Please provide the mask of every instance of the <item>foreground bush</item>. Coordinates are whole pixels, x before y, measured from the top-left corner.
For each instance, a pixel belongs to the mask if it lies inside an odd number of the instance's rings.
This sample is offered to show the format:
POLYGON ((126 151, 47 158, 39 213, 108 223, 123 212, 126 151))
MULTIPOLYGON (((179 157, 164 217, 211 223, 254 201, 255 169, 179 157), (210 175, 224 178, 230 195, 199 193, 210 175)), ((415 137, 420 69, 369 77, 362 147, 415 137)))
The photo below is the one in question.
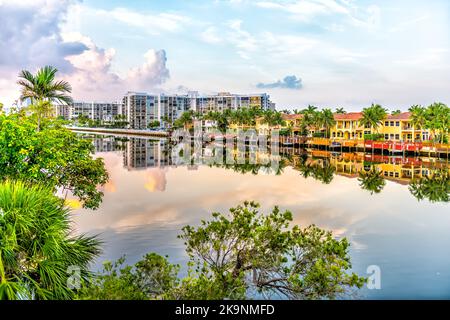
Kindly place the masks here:
POLYGON ((294 299, 334 299, 362 286, 366 280, 353 273, 347 273, 351 266, 348 252, 349 244, 346 239, 337 240, 328 232, 314 226, 302 229, 297 226, 289 227, 293 215, 288 211, 282 212, 276 207, 267 215, 259 214, 259 205, 250 201, 231 209, 229 215, 213 213, 211 221, 204 221, 196 228, 189 226, 184 227, 180 236, 185 242, 187 253, 189 257, 187 277, 180 279, 178 275, 179 266, 170 264, 167 259, 153 253, 146 255, 143 260, 132 266, 123 266, 124 258, 115 263, 107 262, 103 273, 86 285, 79 293, 79 298, 84 299, 241 299, 256 297, 294 299))
POLYGON ((108 175, 102 158, 93 159, 94 147, 90 141, 79 137, 74 133, 63 127, 63 123, 57 120, 41 119, 40 130, 36 131, 36 120, 32 117, 27 117, 19 113, 6 116, 0 113, 0 182, 7 179, 14 180, 19 180, 43 184, 56 190, 69 191, 83 202, 83 206, 94 209, 98 207, 101 202, 103 194, 96 186, 105 184, 108 179, 108 175))
POLYGON ((63 200, 53 195, 52 190, 41 186, 29 186, 21 182, 6 182, 0 183, 0 299, 71 299, 75 292, 70 288, 70 284, 75 285, 69 277, 74 275, 69 270, 78 270, 79 274, 75 274, 75 282, 89 277, 88 269, 90 262, 99 254, 99 243, 95 237, 79 236, 71 236, 69 211, 63 204, 63 200))

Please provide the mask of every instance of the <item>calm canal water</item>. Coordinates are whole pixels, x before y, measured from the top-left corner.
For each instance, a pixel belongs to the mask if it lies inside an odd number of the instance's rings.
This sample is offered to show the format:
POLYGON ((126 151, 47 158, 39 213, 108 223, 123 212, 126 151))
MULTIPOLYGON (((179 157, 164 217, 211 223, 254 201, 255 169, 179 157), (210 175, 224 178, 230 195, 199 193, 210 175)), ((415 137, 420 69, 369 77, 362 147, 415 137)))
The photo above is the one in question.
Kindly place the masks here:
POLYGON ((173 165, 166 142, 133 138, 96 137, 93 141, 99 157, 104 158, 111 180, 103 187, 104 195, 102 206, 96 211, 76 209, 73 214, 76 232, 96 234, 105 242, 104 252, 93 269, 100 269, 102 260, 114 260, 125 254, 129 264, 139 260, 145 253, 153 251, 168 256, 171 262, 184 265, 187 258, 183 244, 177 237, 184 224, 198 225, 201 219, 208 219, 212 211, 224 212, 245 200, 256 200, 266 212, 276 205, 293 212, 294 223, 304 227, 313 224, 332 231, 338 237, 347 237, 351 243, 351 255, 354 272, 367 276, 367 266, 376 265, 381 268, 381 290, 363 288, 357 298, 379 299, 408 298, 428 299, 435 298, 450 298, 450 204, 444 201, 417 200, 409 189, 408 184, 412 175, 427 175, 437 167, 449 169, 449 163, 445 160, 433 164, 433 159, 392 157, 358 153, 332 153, 324 151, 311 151, 289 148, 279 150, 286 155, 278 175, 256 166, 234 166, 222 167, 202 165, 173 165), (357 171, 377 167, 386 178, 384 187, 380 193, 372 193, 360 187, 357 171))

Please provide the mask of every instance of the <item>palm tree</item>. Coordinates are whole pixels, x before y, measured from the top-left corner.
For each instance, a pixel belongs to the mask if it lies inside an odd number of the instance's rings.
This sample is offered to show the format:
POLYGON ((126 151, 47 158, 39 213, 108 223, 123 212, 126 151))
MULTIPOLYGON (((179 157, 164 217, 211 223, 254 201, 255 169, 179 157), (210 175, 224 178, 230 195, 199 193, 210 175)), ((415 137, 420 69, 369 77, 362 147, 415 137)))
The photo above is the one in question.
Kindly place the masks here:
POLYGON ((307 114, 305 113, 309 113, 311 114, 316 112, 317 111, 317 107, 310 105, 309 104, 307 108, 302 110, 302 113, 307 114))
POLYGON ((426 114, 427 119, 426 126, 432 130, 433 136, 433 140, 436 140, 436 131, 441 129, 442 133, 440 139, 443 144, 445 134, 448 130, 449 122, 449 108, 445 104, 441 103, 434 103, 427 107, 426 114))
MULTIPOLYGON (((42 107, 47 110, 48 104, 41 103, 46 101, 50 104, 53 102, 64 103, 68 104, 72 103, 72 99, 67 93, 71 93, 72 89, 69 83, 63 80, 55 81, 55 75, 58 70, 55 68, 50 66, 46 66, 43 68, 39 69, 35 75, 27 70, 22 70, 19 75, 20 79, 16 82, 21 86, 21 94, 20 99, 23 100, 30 99, 32 105, 35 105, 34 109, 35 111, 42 107)), ((40 129, 40 123, 42 114, 44 114, 44 110, 37 111, 38 123, 38 132, 40 129)))
POLYGON ((401 114, 401 110, 398 109, 393 111, 392 110, 391 115, 396 115, 401 114))
POLYGON ((409 108, 409 110, 411 113, 411 123, 413 127, 413 139, 415 139, 415 131, 417 127, 421 130, 425 127, 427 120, 426 113, 426 109, 423 107, 419 105, 414 105, 409 108))
POLYGON ((327 109, 323 109, 318 115, 318 120, 320 127, 324 127, 325 129, 325 137, 327 138, 328 136, 328 132, 329 128, 335 125, 336 121, 334 120, 334 116, 332 111, 331 110, 326 108, 327 109))
POLYGON ((70 213, 68 208, 64 206, 63 200, 55 196, 51 190, 41 186, 29 186, 21 182, 11 182, 7 181, 0 184, 0 257, 0 299, 71 299, 75 292, 69 287, 78 283, 70 283, 70 280, 87 281, 90 275, 89 271, 89 265, 100 252, 100 244, 96 237, 78 236, 71 236, 70 213), (79 273, 75 278, 71 279, 70 268, 79 273))
POLYGON ((362 119, 361 117, 360 123, 365 126, 370 126, 372 130, 375 130, 378 134, 378 129, 379 127, 382 123, 383 119, 387 117, 387 112, 384 108, 377 104, 372 104, 371 107, 365 108, 363 110, 362 119))
POLYGON ((336 113, 339 114, 345 114, 347 113, 344 108, 340 107, 338 108, 336 108, 336 113))
POLYGON ((185 111, 187 112, 183 112, 183 114, 175 121, 174 125, 178 127, 179 127, 183 126, 186 131, 188 127, 188 126, 193 123, 193 111, 185 111))
POLYGON ((359 176, 358 180, 360 183, 360 187, 365 190, 369 191, 371 194, 376 193, 380 193, 384 187, 386 183, 385 179, 382 176, 382 172, 375 169, 371 169, 371 170, 367 172, 363 170, 359 172, 359 176))

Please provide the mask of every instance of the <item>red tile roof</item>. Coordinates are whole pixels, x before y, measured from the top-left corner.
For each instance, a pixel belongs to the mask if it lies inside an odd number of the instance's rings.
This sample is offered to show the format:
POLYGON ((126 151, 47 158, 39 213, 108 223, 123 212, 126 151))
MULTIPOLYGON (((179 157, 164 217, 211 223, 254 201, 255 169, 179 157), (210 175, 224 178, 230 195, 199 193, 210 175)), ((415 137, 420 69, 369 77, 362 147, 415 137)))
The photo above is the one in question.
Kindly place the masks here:
POLYGON ((303 114, 282 114, 282 118, 285 120, 292 120, 301 119, 303 118, 303 114))
POLYGON ((350 113, 342 114, 334 114, 334 119, 337 120, 358 120, 362 118, 362 112, 348 112, 350 113))
POLYGON ((411 114, 411 112, 405 112, 395 115, 388 115, 386 119, 389 120, 408 120, 410 118, 411 114))

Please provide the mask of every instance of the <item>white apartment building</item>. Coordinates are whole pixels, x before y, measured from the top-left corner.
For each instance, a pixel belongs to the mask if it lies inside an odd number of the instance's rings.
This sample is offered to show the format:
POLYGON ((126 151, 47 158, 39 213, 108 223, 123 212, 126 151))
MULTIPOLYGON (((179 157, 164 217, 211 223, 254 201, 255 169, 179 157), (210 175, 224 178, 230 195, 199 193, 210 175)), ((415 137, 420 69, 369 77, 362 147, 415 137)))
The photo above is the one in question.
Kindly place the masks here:
POLYGON ((163 126, 166 121, 172 122, 179 118, 182 113, 190 110, 202 113, 207 113, 211 111, 222 112, 227 109, 235 110, 247 107, 258 107, 265 110, 274 109, 275 105, 270 100, 268 94, 251 94, 245 95, 231 94, 227 92, 220 93, 216 95, 199 95, 197 91, 192 91, 185 95, 171 95, 163 94, 153 95, 145 93, 129 92, 124 96, 122 103, 122 111, 125 116, 130 128, 139 129, 145 129, 151 121, 158 120, 163 126))
POLYGON ((122 104, 117 102, 74 102, 68 105, 59 105, 55 106, 55 111, 56 117, 60 116, 68 120, 76 119, 82 115, 92 120, 108 121, 112 121, 116 115, 122 114, 122 104))

